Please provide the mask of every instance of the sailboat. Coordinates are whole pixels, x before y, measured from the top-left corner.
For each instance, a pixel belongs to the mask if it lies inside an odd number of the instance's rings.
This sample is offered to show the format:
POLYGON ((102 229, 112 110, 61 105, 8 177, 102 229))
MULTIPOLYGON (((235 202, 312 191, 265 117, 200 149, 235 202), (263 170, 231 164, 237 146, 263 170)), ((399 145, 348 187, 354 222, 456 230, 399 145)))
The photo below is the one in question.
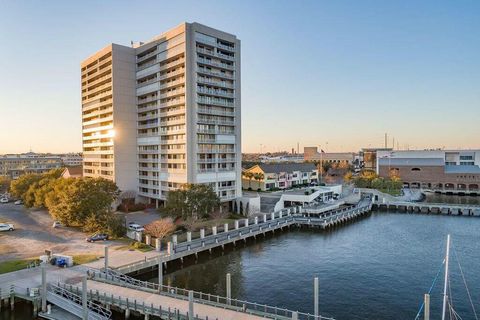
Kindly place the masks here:
MULTIPOLYGON (((448 292, 450 280, 449 277, 449 271, 451 238, 449 233, 447 236, 447 241, 445 257, 442 263, 442 267, 444 264, 444 275, 443 298, 441 320, 447 320, 447 315, 449 316, 448 320, 460 320, 462 319, 453 307, 452 303, 449 299, 448 292)), ((427 294, 424 295, 424 300, 416 316, 415 320, 419 320, 422 308, 424 312, 424 320, 430 320, 430 294, 440 273, 441 269, 440 268, 427 294)), ((478 320, 478 318, 463 272, 460 264, 458 258, 456 251, 454 251, 459 268, 466 290, 475 319, 478 320)))

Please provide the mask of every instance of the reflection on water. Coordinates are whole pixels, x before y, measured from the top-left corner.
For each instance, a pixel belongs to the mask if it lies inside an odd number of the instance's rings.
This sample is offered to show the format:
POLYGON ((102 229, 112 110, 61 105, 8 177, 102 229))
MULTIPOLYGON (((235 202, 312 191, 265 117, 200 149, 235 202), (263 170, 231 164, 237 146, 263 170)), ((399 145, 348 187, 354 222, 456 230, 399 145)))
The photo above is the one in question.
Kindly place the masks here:
POLYGON ((425 193, 426 197, 424 201, 426 202, 435 203, 443 203, 464 204, 469 204, 480 205, 480 196, 468 196, 450 195, 431 193, 425 193))
MULTIPOLYGON (((320 308, 323 314, 340 319, 414 319, 424 293, 428 290, 443 259, 446 235, 451 233, 474 300, 480 309, 480 274, 477 269, 480 264, 479 241, 480 219, 472 217, 459 217, 386 213, 376 213, 366 218, 329 232, 293 230, 270 238, 257 240, 242 248, 238 248, 224 255, 203 256, 197 264, 192 264, 165 276, 164 283, 217 295, 225 295, 225 274, 232 273, 232 294, 234 298, 313 313, 313 277, 318 274, 320 281, 320 308)), ((472 319, 457 262, 452 257, 451 270, 451 283, 455 306, 464 319, 472 319)), ((439 318, 441 306, 441 281, 438 282, 431 295, 431 318, 439 318)))

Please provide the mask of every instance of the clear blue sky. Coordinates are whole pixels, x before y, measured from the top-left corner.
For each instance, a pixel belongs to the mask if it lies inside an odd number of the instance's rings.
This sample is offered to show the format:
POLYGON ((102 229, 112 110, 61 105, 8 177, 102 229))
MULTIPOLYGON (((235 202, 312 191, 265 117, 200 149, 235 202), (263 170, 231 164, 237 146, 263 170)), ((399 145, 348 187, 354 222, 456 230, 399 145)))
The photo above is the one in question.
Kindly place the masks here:
POLYGON ((80 61, 111 42, 127 45, 133 40, 146 40, 184 21, 202 23, 237 35, 242 41, 242 109, 243 151, 259 151, 261 143, 265 150, 291 149, 300 141, 300 147, 322 144, 327 151, 357 150, 361 147, 382 145, 385 131, 398 140, 401 147, 444 147, 480 148, 480 1, 384 1, 278 1, 13 1, 0 0, 0 153, 26 151, 30 148, 39 152, 81 151, 80 61))

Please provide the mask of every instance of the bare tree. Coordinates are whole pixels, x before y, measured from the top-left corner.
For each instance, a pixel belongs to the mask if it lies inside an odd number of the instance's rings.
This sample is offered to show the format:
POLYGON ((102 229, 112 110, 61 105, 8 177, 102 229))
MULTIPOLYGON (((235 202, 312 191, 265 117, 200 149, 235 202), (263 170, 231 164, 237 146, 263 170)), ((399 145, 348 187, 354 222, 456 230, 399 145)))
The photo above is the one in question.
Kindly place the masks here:
POLYGON ((145 233, 146 233, 161 240, 175 231, 175 226, 171 218, 163 218, 165 219, 160 219, 152 222, 146 225, 145 228, 145 233))

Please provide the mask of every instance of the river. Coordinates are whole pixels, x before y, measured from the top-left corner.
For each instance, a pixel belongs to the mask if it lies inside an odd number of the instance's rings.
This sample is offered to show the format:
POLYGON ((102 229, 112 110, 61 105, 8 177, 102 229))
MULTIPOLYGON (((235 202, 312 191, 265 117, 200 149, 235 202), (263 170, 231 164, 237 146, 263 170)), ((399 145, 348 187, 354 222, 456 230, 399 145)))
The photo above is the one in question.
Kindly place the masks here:
MULTIPOLYGON (((441 265, 445 254, 446 235, 450 233, 456 250, 452 249, 451 270, 451 286, 454 305, 464 320, 474 319, 455 257, 456 252, 464 272, 473 299, 480 310, 480 250, 480 219, 472 217, 387 213, 377 213, 327 232, 315 230, 293 230, 251 243, 223 255, 219 254, 166 275, 163 283, 219 295, 225 295, 225 274, 229 272, 232 276, 232 297, 249 301, 313 313, 313 277, 318 274, 320 285, 320 314, 338 319, 414 319, 423 298, 423 294, 427 292, 441 265)), ((439 278, 431 294, 431 318, 438 319, 441 308, 443 278, 439 278)))

